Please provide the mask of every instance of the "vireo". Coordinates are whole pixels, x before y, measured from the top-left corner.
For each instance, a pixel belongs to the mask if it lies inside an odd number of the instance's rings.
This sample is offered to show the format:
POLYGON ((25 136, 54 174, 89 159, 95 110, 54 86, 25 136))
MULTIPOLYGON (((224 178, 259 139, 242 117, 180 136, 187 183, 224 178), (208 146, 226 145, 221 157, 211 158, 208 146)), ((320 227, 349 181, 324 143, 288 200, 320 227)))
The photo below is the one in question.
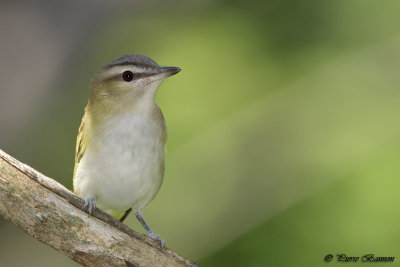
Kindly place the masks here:
POLYGON ((157 193, 162 183, 164 174, 164 152, 167 135, 166 124, 162 113, 155 101, 155 96, 159 86, 164 79, 179 72, 181 68, 159 66, 154 60, 142 55, 125 55, 103 66, 92 78, 88 103, 85 110, 79 130, 77 138, 73 184, 74 192, 85 200, 85 206, 90 214, 96 206, 113 215, 126 213, 119 220, 124 220, 132 210, 147 232, 149 237, 164 245, 166 242, 153 233, 141 215, 142 210, 157 193))

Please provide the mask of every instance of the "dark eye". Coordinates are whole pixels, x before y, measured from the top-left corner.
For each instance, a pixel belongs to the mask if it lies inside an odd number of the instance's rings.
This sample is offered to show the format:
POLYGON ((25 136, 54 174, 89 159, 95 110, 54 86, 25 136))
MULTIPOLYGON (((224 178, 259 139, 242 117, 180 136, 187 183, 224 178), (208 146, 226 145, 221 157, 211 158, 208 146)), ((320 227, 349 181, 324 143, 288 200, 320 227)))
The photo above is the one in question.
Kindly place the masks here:
POLYGON ((122 78, 125 80, 123 81, 129 82, 133 80, 133 73, 130 71, 125 71, 124 73, 123 71, 122 78))

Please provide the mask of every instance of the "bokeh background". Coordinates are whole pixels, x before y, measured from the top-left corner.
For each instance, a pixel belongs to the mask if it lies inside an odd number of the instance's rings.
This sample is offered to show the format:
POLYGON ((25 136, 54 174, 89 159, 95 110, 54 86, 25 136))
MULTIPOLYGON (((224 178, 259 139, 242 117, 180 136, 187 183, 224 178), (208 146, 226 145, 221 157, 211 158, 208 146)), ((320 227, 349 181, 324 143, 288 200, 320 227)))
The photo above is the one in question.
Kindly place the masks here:
MULTIPOLYGON (((164 82, 158 93, 157 100, 165 115, 169 129, 165 182, 159 193, 143 213, 154 231, 166 238, 169 247, 203 266, 326 266, 323 260, 326 254, 393 256, 397 259, 390 266, 399 266, 400 258, 400 178, 400 90, 400 1, 348 0, 327 1, 313 0, 300 1, 292 0, 125 1, 83 0, 0 1, 0 148, 71 189, 76 135, 87 99, 90 76, 103 64, 123 54, 146 54, 161 64, 180 66, 184 71, 164 82)), ((35 240, 7 221, 0 219, 0 266, 78 266, 73 261, 35 240)), ((140 233, 142 229, 132 215, 126 222, 140 233)))

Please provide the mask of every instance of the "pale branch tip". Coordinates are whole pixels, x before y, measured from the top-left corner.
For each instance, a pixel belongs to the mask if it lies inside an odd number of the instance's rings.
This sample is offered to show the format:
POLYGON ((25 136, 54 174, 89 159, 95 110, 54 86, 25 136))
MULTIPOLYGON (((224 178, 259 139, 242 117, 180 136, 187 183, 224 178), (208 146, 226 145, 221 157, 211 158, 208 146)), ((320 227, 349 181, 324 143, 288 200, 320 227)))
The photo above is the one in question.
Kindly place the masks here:
POLYGON ((96 208, 90 217, 83 209, 84 201, 56 181, 44 175, 25 164, 20 162, 0 149, 0 215, 20 227, 28 234, 68 256, 75 261, 85 266, 197 266, 194 262, 187 260, 172 250, 162 247, 149 238, 136 232, 104 212, 96 208))

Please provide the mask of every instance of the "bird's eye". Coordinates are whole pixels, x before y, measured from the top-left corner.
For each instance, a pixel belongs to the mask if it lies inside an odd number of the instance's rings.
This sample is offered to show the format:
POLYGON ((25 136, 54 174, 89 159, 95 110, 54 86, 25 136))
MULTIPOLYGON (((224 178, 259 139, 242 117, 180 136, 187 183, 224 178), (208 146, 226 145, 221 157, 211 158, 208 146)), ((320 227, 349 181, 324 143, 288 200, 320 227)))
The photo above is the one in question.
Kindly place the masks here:
POLYGON ((124 73, 123 71, 122 77, 124 81, 129 82, 133 80, 133 73, 130 71, 125 71, 124 73))

